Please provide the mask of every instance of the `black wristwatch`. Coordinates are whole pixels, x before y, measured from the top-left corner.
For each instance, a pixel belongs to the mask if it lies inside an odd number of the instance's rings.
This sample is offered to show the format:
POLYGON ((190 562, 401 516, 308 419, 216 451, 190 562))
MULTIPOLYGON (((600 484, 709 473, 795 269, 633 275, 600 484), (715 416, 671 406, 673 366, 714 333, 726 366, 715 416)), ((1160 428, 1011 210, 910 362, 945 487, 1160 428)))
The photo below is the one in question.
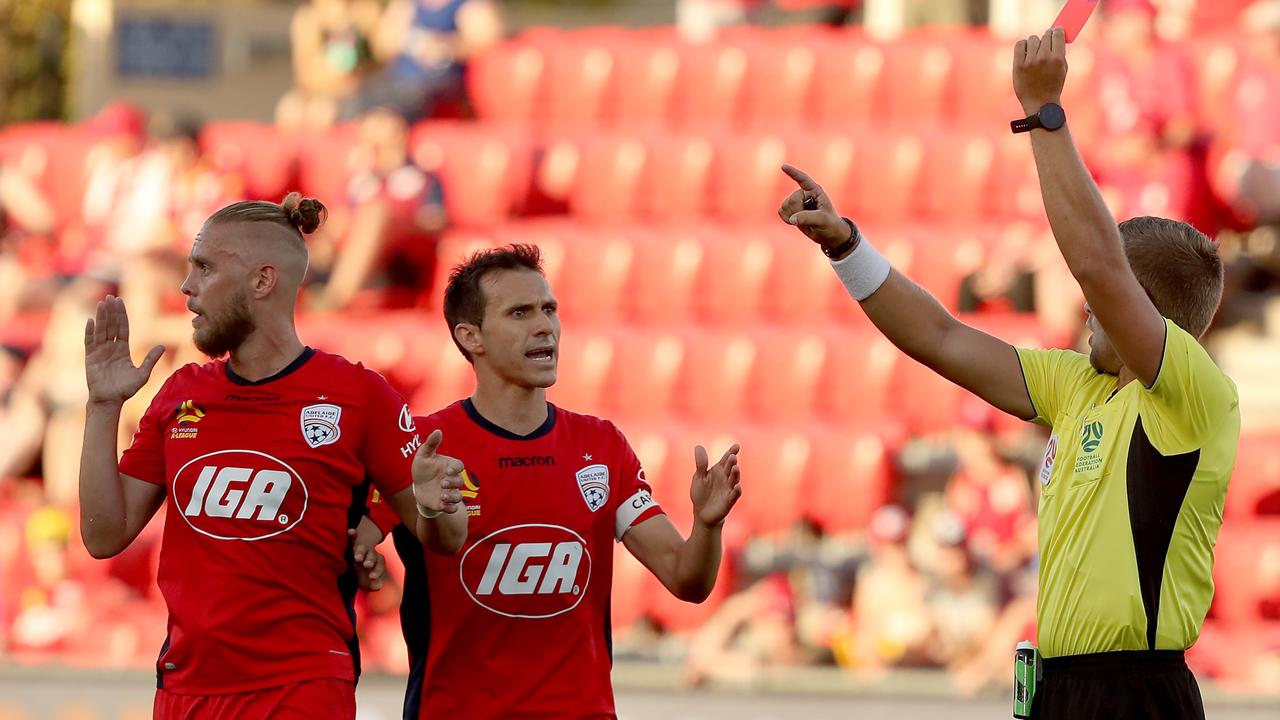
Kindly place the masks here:
POLYGON ((833 260, 847 253, 855 247, 859 238, 859 233, 856 225, 848 217, 841 217, 847 223, 850 229, 850 236, 845 242, 833 247, 821 246, 821 249, 825 256, 833 260))
POLYGON ((1066 121, 1065 112, 1061 106, 1055 103, 1047 103, 1041 107, 1038 112, 1024 119, 1011 121, 1011 129, 1014 134, 1022 133, 1041 128, 1050 131, 1056 131, 1063 127, 1066 121))

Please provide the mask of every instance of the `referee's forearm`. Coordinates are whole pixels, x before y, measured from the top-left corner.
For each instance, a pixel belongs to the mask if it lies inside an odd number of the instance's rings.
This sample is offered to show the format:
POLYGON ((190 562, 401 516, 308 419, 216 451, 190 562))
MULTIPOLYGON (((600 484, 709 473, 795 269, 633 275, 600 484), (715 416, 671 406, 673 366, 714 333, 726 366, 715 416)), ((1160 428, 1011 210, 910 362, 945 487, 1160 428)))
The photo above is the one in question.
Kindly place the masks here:
POLYGON ((959 322, 936 298, 905 275, 894 269, 878 290, 861 303, 861 307, 871 321, 891 343, 909 356, 934 369, 938 369, 947 335, 959 322))

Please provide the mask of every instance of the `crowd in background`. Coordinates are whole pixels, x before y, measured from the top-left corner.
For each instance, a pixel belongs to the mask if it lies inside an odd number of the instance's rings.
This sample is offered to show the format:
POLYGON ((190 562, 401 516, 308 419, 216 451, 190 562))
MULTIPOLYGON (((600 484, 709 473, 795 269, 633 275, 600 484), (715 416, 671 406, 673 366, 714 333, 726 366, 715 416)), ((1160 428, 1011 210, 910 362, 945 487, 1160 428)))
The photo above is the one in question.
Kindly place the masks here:
MULTIPOLYGON (((85 191, 69 197, 36 181, 48 164, 68 161, 37 146, 0 154, 0 502, 0 659, 146 667, 164 638, 163 605, 153 582, 159 523, 154 523, 127 552, 107 562, 91 561, 77 540, 76 488, 85 396, 81 342, 83 321, 99 297, 113 291, 126 299, 135 336, 170 348, 141 396, 148 399, 176 367, 202 359, 189 343, 189 319, 179 292, 187 251, 205 216, 244 195, 254 181, 235 172, 235 163, 205 150, 197 123, 120 104, 111 105, 83 124, 77 168, 85 191)), ((781 667, 836 665, 861 678, 875 678, 892 667, 946 667, 958 691, 971 693, 1006 681, 1011 646, 1033 633, 1036 560, 1034 479, 1044 438, 1034 429, 1009 430, 979 410, 949 433, 902 442, 894 463, 896 501, 878 510, 863 534, 834 536, 804 517, 784 537, 739 539, 730 551, 731 593, 701 627, 673 634, 648 618, 618 631, 619 656, 681 660, 687 683, 754 681, 781 667)), ((1280 2, 1112 0, 1092 31, 1102 104, 1071 107, 1071 122, 1108 200, 1120 215, 1156 214, 1184 218, 1220 238, 1228 264, 1228 295, 1217 325, 1265 328, 1265 309, 1275 303, 1280 276, 1280 2), (1195 66, 1216 60, 1197 56, 1178 32, 1203 31, 1198 11, 1242 38, 1241 62, 1223 95, 1206 104, 1195 66)), ((323 230, 309 240, 312 264, 301 307, 311 313, 421 307, 437 274, 437 240, 451 226, 444 197, 468 188, 446 187, 430 161, 410 152, 410 127, 422 118, 469 116, 466 63, 495 46, 506 34, 499 6, 489 0, 313 0, 300 6, 291 25, 295 86, 278 104, 276 124, 302 140, 337 126, 348 128, 355 149, 323 230)), ((963 280, 959 303, 963 311, 1040 311, 1036 252, 1016 240, 963 280)), ((878 3, 722 0, 681 0, 680 29, 695 39, 737 22, 825 6, 830 23, 862 22, 878 3)), ((405 666, 396 628, 395 584, 361 601, 368 666, 397 671, 405 666)), ((947 23, 980 17, 987 2, 900 2, 903 25, 947 23)), ((122 447, 146 403, 127 404, 122 447)))

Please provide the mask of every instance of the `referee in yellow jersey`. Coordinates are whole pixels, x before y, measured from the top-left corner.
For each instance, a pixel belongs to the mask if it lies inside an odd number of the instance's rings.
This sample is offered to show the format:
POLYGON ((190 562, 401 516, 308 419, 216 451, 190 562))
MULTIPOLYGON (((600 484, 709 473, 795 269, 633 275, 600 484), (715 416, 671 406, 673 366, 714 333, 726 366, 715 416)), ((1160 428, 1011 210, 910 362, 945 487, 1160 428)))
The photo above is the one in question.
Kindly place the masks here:
POLYGON ((1019 349, 957 321, 928 293, 891 267, 849 220, 840 217, 819 185, 795 167, 783 168, 800 186, 783 203, 779 215, 821 246, 847 289, 886 337, 907 354, 1004 411, 1053 429, 1039 477, 1044 487, 1039 509, 1040 572, 1037 643, 1044 659, 1042 681, 1033 702, 1032 717, 1050 720, 1204 718, 1202 698, 1182 654, 1196 641, 1212 597, 1213 552, 1239 436, 1238 391, 1198 343, 1215 314, 1223 289, 1223 266, 1212 241, 1186 223, 1151 217, 1134 218, 1117 226, 1075 149, 1060 102, 1067 71, 1063 32, 1057 30, 1016 44, 1013 85, 1028 117, 1013 123, 1015 132, 1030 131, 1046 211, 1058 246, 1087 300, 1090 353, 1019 349))

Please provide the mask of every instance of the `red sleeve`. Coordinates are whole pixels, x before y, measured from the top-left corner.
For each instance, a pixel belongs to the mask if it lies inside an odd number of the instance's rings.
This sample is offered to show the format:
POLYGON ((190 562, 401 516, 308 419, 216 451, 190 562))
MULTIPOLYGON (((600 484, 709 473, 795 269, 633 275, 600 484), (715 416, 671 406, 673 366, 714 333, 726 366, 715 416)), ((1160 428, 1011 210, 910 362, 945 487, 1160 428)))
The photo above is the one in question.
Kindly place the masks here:
POLYGON ((617 491, 618 502, 615 509, 615 537, 619 542, 629 529, 637 525, 664 513, 653 497, 642 466, 634 451, 620 431, 613 427, 617 435, 618 447, 613 465, 619 472, 617 491))
POLYGON ((371 521, 377 526, 384 536, 390 533, 395 527, 401 523, 401 518, 388 501, 378 492, 374 492, 371 498, 369 516, 371 521))
POLYGON ((177 373, 167 380, 153 399, 140 421, 129 448, 124 451, 118 465, 119 472, 146 482, 158 485, 167 485, 164 448, 164 432, 178 406, 171 403, 169 390, 177 373))
POLYGON ((384 496, 389 497, 412 485, 411 465, 413 456, 421 443, 410 409, 401 395, 380 375, 370 370, 365 369, 368 386, 366 401, 366 420, 363 462, 374 487, 384 496))

